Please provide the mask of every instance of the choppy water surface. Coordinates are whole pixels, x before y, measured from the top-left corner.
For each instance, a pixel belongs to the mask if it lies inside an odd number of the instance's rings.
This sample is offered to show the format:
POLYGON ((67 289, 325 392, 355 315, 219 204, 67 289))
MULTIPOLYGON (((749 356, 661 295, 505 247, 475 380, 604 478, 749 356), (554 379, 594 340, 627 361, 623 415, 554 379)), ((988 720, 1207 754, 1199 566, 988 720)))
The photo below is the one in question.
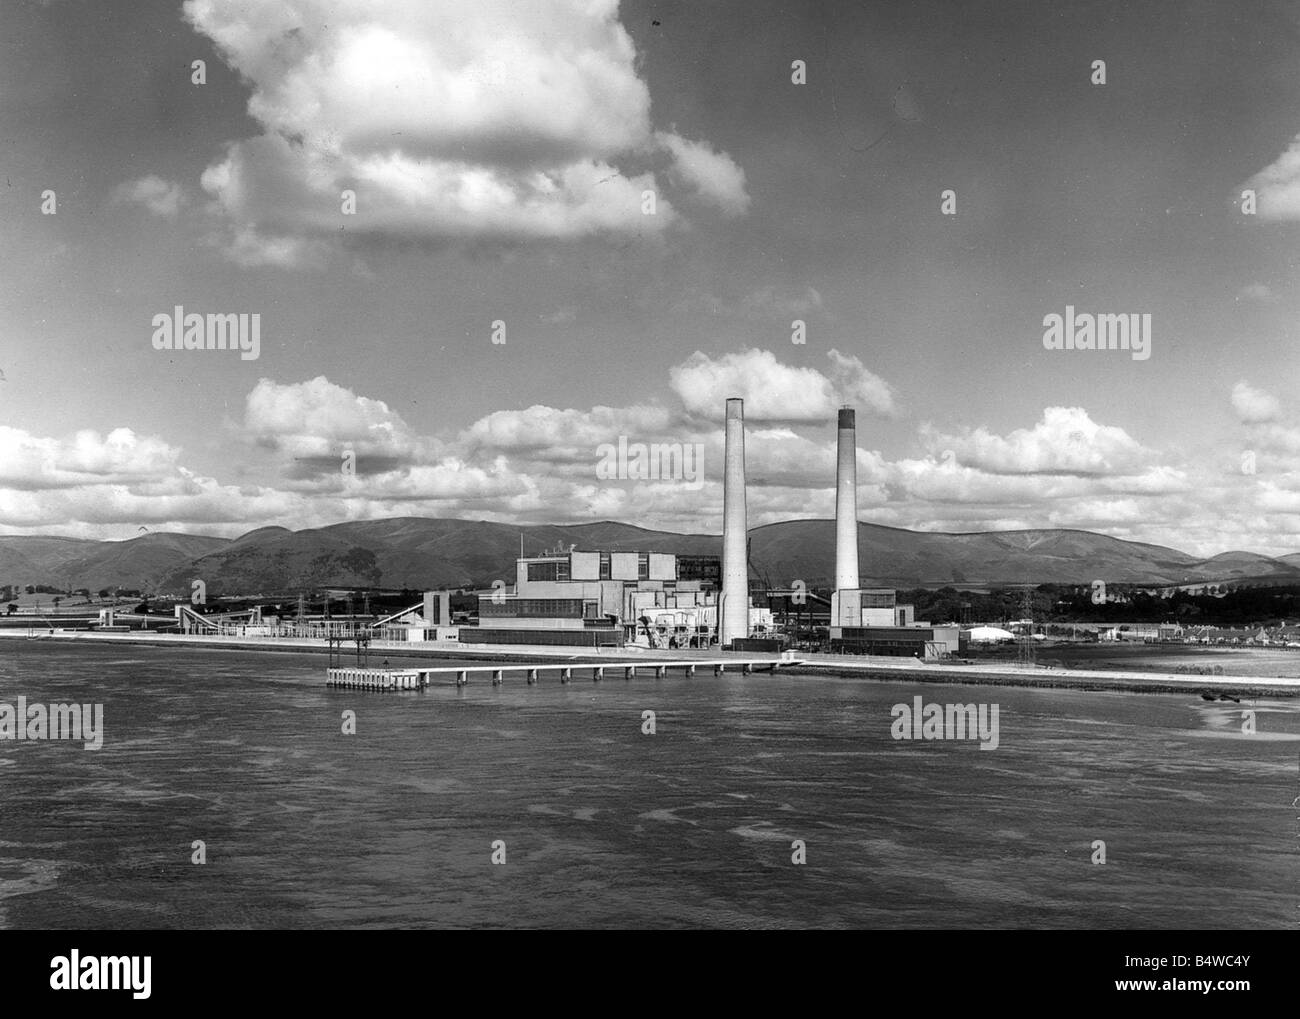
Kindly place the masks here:
POLYGON ((1257 735, 1241 734, 1241 706, 1186 697, 882 683, 795 675, 547 681, 384 695, 325 689, 323 656, 6 642, 0 645, 0 702, 101 702, 106 716, 104 748, 91 753, 77 743, 0 741, 0 926, 72 928, 478 926, 1199 927, 1300 927, 1300 703, 1255 701, 1257 735), (894 741, 890 707, 921 693, 926 701, 999 704, 1000 747, 982 752, 977 743, 894 741), (192 842, 206 842, 207 865, 191 864, 192 842), (357 735, 342 735, 341 715, 357 712, 357 735), (506 865, 491 864, 493 841, 506 842, 506 865), (807 864, 790 863, 795 839, 806 843, 807 864), (641 734, 645 710, 657 712, 655 736, 641 734), (1106 842, 1106 865, 1090 862, 1097 839, 1106 842))

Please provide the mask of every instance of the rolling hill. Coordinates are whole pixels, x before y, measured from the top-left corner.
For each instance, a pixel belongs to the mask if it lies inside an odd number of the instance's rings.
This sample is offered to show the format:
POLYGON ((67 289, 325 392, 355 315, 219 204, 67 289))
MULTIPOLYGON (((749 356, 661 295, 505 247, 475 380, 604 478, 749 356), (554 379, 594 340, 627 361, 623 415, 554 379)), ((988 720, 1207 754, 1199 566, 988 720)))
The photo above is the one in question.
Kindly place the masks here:
MULTIPOLYGON (((146 534, 127 541, 105 542, 69 538, 0 536, 0 584, 36 584, 96 590, 116 585, 175 593, 188 592, 192 579, 203 578, 210 594, 269 594, 321 587, 444 588, 488 586, 496 578, 512 581, 521 533, 528 554, 556 547, 718 554, 720 536, 653 531, 612 521, 572 525, 519 526, 481 521, 403 517, 345 523, 295 531, 280 527, 261 528, 232 539, 169 533, 146 534)), ((863 584, 895 587, 1093 582, 1165 585, 1201 582, 1300 583, 1300 553, 1277 558, 1232 551, 1202 560, 1171 548, 1126 541, 1081 530, 1057 529, 959 533, 924 532, 860 523, 859 548, 863 584)), ((811 587, 830 586, 834 565, 834 521, 791 520, 755 528, 750 531, 752 574, 781 587, 799 578, 811 587)))

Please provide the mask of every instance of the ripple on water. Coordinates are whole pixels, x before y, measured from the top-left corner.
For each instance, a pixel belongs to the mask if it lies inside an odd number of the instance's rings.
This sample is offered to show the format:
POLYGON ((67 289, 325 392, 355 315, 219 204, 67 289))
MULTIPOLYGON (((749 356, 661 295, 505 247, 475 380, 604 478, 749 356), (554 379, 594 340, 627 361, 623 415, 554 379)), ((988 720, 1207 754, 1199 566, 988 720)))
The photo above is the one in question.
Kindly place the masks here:
MULTIPOLYGON (((893 742, 888 731, 898 685, 830 678, 682 679, 603 686, 594 700, 554 685, 468 696, 437 689, 418 699, 336 697, 321 686, 322 659, 223 652, 139 651, 129 661, 91 647, 38 643, 9 655, 0 670, 41 677, 40 699, 106 702, 106 748, 96 753, 10 753, 0 746, 2 855, 35 869, 0 866, 0 925, 101 927, 602 926, 1150 927, 1180 929, 1296 926, 1294 863, 1288 853, 1300 703, 1190 704, 1187 695, 1128 695, 998 689, 1003 743, 990 753, 972 744, 893 742), (616 718, 628 710, 632 732, 649 689, 662 722, 658 739, 611 739, 616 718), (337 709, 363 706, 369 720, 361 737, 339 738, 337 709), (1095 836, 1121 851, 1106 869, 1089 864, 1095 836), (495 837, 508 840, 511 867, 491 867, 488 846, 495 837), (187 863, 196 829, 208 841, 209 867, 187 863), (805 838, 812 867, 790 867, 789 845, 805 838), (1240 735, 1240 711, 1256 710, 1257 736, 1240 735)), ((935 686, 926 699, 964 703, 976 698, 969 688, 935 686)))
POLYGON ((730 834, 736 835, 743 838, 790 843, 798 837, 775 827, 770 821, 760 821, 728 830, 730 834))

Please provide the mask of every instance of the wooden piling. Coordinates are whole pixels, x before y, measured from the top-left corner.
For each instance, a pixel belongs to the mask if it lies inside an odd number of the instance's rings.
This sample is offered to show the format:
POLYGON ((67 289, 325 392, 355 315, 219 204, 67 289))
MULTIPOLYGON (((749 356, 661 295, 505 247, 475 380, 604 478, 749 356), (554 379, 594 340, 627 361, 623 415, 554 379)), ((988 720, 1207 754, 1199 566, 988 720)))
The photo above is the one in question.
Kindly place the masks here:
MULTIPOLYGON (((574 665, 523 663, 522 664, 476 665, 424 668, 395 668, 327 667, 326 687, 381 692, 423 690, 442 677, 452 676, 457 687, 467 686, 471 673, 488 673, 493 686, 503 686, 506 671, 522 674, 530 685, 540 683, 543 669, 556 669, 563 685, 572 681, 574 665)), ((620 661, 604 664, 580 665, 581 669, 590 668, 593 681, 598 682, 606 678, 606 669, 621 669, 627 682, 650 669, 657 680, 666 678, 673 669, 681 669, 686 677, 696 677, 700 668, 712 666, 715 676, 724 675, 728 666, 738 667, 745 676, 764 670, 774 674, 781 665, 796 664, 793 659, 779 662, 770 659, 678 660, 649 658, 636 661, 620 661)))

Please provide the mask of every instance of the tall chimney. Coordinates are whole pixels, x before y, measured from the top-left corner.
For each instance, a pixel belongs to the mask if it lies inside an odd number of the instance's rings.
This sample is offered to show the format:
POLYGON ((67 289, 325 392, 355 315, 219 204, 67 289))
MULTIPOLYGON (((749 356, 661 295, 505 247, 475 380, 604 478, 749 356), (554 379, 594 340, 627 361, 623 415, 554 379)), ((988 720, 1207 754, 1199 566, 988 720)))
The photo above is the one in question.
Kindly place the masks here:
POLYGON ((835 591, 859 589, 858 543, 855 410, 850 407, 842 407, 838 413, 837 479, 836 498, 836 546, 835 591))
POLYGON ((748 637, 749 605, 747 578, 747 539, 744 444, 743 399, 730 398, 726 400, 722 587, 719 605, 718 631, 720 646, 728 645, 735 639, 748 637))

